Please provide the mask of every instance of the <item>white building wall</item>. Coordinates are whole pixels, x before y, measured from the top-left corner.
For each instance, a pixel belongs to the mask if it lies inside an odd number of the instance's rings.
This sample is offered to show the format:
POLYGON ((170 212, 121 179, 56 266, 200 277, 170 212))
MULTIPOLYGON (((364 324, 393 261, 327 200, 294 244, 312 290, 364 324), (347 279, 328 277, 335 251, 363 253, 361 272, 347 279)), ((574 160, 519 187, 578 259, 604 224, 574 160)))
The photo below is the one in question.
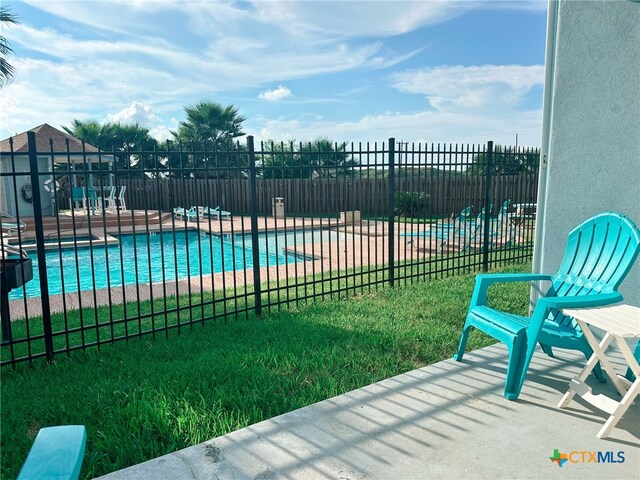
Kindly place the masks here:
MULTIPOLYGON (((558 7, 556 46, 550 117, 550 138, 546 177, 545 212, 537 239, 542 245, 534 259, 534 269, 546 273, 556 272, 563 254, 566 237, 571 229, 592 215, 605 211, 617 211, 629 216, 640 228, 640 2, 623 1, 561 1, 558 7)), ((620 288, 626 302, 640 306, 640 259, 620 288)))

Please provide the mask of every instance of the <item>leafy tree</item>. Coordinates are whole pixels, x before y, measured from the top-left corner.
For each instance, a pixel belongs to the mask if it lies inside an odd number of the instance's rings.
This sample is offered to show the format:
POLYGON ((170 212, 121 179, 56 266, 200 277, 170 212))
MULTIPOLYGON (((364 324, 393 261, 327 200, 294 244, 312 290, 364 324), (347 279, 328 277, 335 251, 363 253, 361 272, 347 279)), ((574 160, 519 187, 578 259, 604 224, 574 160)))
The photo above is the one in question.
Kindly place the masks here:
POLYGON ((177 176, 187 177, 192 176, 203 178, 236 178, 245 176, 248 163, 245 149, 238 144, 235 139, 246 134, 242 130, 242 123, 247 119, 240 115, 238 109, 232 105, 224 106, 218 103, 206 101, 202 101, 192 106, 185 106, 186 120, 180 123, 177 131, 171 131, 174 138, 182 148, 192 153, 175 154, 169 155, 169 163, 171 167, 178 169, 177 176), (192 173, 179 169, 189 169, 192 173))
POLYGON ((263 149, 262 166, 265 167, 259 171, 262 177, 267 179, 304 178, 311 178, 313 171, 310 164, 303 165, 304 160, 297 150, 294 141, 292 140, 286 143, 270 141, 263 144, 263 149))
POLYGON ((346 142, 339 144, 335 143, 328 139, 324 138, 319 138, 300 147, 300 153, 303 165, 310 165, 313 170, 313 177, 328 178, 351 176, 355 176, 355 168, 359 163, 352 159, 346 151, 346 142))
POLYGON ((330 178, 350 176, 354 176, 358 162, 352 159, 346 151, 346 143, 338 144, 326 138, 320 138, 305 144, 300 143, 296 147, 293 141, 277 144, 271 141, 265 146, 263 162, 264 170, 262 175, 266 178, 330 178))
MULTIPOLYGON (((10 83, 14 76, 15 72, 15 67, 8 62, 6 58, 13 50, 5 36, 0 34, 0 87, 10 83)), ((0 7, 0 19, 1 33, 9 25, 18 23, 17 18, 7 7, 0 7)))
POLYGON ((62 126, 63 130, 72 136, 89 144, 105 150, 115 148, 114 128, 112 124, 108 123, 102 124, 95 120, 87 120, 85 121, 74 119, 70 127, 62 126))
POLYGON ((158 146, 157 141, 151 136, 148 129, 137 124, 118 124, 112 124, 113 145, 112 150, 116 159, 116 168, 124 175, 143 176, 141 170, 145 170, 147 176, 155 176, 154 169, 163 167, 163 158, 160 153, 152 153, 158 146))
MULTIPOLYGON (((523 173, 537 173, 540 160, 540 155, 537 149, 516 149, 513 147, 503 147, 497 144, 494 148, 491 173, 494 175, 515 175, 523 173)), ((470 175, 487 175, 488 158, 486 153, 480 153, 474 156, 472 164, 467 171, 470 175)))
MULTIPOLYGON (((154 176, 153 169, 162 166, 162 156, 154 155, 153 150, 157 148, 157 142, 150 134, 148 129, 137 124, 101 123, 95 120, 89 120, 85 121, 74 119, 70 127, 62 127, 67 133, 102 150, 107 155, 112 154, 115 159, 116 176, 135 177, 154 176)), ((106 163, 102 168, 109 168, 106 163)))
POLYGON ((217 147, 224 147, 232 140, 245 134, 242 130, 242 123, 247 119, 240 115, 238 109, 232 105, 224 107, 219 103, 204 101, 191 106, 185 107, 186 121, 180 122, 178 130, 172 133, 175 139, 184 142, 191 142, 202 145, 208 143, 217 147))

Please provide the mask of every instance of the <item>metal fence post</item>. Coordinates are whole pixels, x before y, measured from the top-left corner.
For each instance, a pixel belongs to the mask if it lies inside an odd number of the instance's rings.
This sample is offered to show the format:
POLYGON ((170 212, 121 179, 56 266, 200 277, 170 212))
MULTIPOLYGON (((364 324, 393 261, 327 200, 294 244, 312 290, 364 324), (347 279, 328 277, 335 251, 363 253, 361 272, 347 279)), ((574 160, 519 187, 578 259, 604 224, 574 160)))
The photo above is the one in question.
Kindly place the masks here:
POLYGON ((483 226, 483 271, 486 272, 489 270, 489 249, 490 227, 490 222, 491 188, 493 161, 493 141, 487 141, 487 148, 486 156, 485 189, 484 211, 483 226))
POLYGON ((254 136, 247 136, 247 142, 250 178, 250 205, 251 227, 252 255, 254 292, 255 302, 255 313, 260 318, 262 310, 261 293, 260 264, 258 234, 257 201, 256 166, 255 161, 254 136))
POLYGON ((394 202, 395 192, 395 138, 389 138, 389 162, 388 185, 388 236, 389 240, 388 245, 388 256, 389 260, 388 264, 389 284, 392 288, 394 286, 395 276, 395 225, 394 221, 395 213, 395 206, 394 202))
POLYGON ((46 255, 40 189, 41 182, 39 174, 37 150, 35 132, 27 131, 30 172, 30 177, 32 188, 32 194, 36 240, 38 265, 39 279, 41 294, 42 315, 46 358, 50 363, 53 359, 53 339, 50 308, 50 304, 47 273, 46 266, 46 255))

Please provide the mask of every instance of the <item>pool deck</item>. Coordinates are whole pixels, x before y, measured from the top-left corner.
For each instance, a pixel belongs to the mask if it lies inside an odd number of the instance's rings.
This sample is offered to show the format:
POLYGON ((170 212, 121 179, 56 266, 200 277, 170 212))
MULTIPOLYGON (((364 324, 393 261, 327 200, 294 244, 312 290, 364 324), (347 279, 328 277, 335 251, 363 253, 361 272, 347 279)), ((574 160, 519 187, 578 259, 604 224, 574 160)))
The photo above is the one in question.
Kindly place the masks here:
MULTIPOLYGON (((598 439, 596 435, 607 416, 577 398, 565 409, 556 408, 570 381, 582 368, 584 357, 574 351, 558 349, 556 359, 547 356, 537 349, 520 397, 516 402, 503 398, 507 353, 502 343, 466 354, 462 363, 450 359, 405 373, 247 427, 202 443, 101 477, 105 480, 305 479, 509 479, 638 479, 640 470, 640 401, 632 405, 608 439, 598 439), (589 463, 589 452, 610 452, 616 463, 589 463), (561 467, 550 459, 556 449, 561 453, 579 452, 561 467)), ((609 382, 592 384, 596 393, 614 394, 609 382)), ((619 353, 614 352, 611 358, 621 366, 619 353)))
MULTIPOLYGON (((338 241, 290 245, 287 249, 288 253, 310 259, 304 261, 260 268, 260 281, 276 282, 280 285, 296 285, 291 279, 329 271, 339 271, 387 263, 389 246, 386 222, 364 222, 361 226, 341 223, 336 219, 318 219, 289 217, 285 219, 261 217, 258 223, 258 232, 278 232, 314 229, 329 229, 339 234, 338 241), (349 232, 362 232, 362 236, 349 232)), ((60 294, 50 296, 50 313, 59 313, 76 309, 122 304, 130 301, 138 302, 175 295, 196 294, 232 288, 243 290, 245 286, 254 284, 253 268, 247 264, 248 269, 207 274, 164 283, 152 283, 136 284, 78 292, 67 292, 64 296, 60 294)), ((90 233, 96 236, 166 231, 196 229, 216 235, 245 235, 251 233, 251 217, 234 217, 233 220, 217 220, 197 222, 174 221, 142 227, 133 225, 103 228, 101 232, 94 229, 90 233)), ((42 312, 40 297, 31 297, 25 302, 23 298, 10 300, 11 321, 27 317, 38 317, 42 312)), ((431 254, 412 247, 405 242, 396 240, 394 249, 396 261, 423 258, 431 254)), ((76 235, 89 235, 89 229, 77 229, 76 235)), ((396 224, 397 231, 403 231, 404 224, 396 224)), ((315 287, 308 285, 302 287, 311 292, 315 287)), ((364 275, 376 276, 376 272, 364 275)), ((100 240, 97 245, 105 245, 100 240)), ((382 279, 382 272, 377 273, 382 279)))

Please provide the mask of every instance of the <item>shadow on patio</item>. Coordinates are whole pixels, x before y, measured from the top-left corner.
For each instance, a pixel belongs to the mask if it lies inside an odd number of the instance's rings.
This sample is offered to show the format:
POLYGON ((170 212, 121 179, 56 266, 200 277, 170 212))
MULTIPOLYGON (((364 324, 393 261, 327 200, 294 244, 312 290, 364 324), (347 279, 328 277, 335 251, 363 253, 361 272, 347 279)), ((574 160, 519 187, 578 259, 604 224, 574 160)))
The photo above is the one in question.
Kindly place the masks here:
MULTIPOLYGON (((403 374, 251 426, 195 446, 102 477, 110 480, 148 478, 162 479, 327 478, 353 479, 468 478, 637 478, 640 467, 640 404, 633 405, 607 439, 598 440, 596 434, 607 415, 594 410, 577 397, 565 411, 555 408, 572 377, 579 373, 584 358, 566 350, 559 350, 555 359, 536 351, 519 401, 511 402, 502 397, 507 355, 501 344, 465 354, 464 363, 448 360, 403 374), (624 463, 587 463, 590 457, 585 453, 585 463, 566 462, 562 468, 550 459, 556 449, 562 452, 613 452, 613 460, 623 451, 624 463)), ((613 390, 610 384, 595 385, 595 390, 613 390)))

